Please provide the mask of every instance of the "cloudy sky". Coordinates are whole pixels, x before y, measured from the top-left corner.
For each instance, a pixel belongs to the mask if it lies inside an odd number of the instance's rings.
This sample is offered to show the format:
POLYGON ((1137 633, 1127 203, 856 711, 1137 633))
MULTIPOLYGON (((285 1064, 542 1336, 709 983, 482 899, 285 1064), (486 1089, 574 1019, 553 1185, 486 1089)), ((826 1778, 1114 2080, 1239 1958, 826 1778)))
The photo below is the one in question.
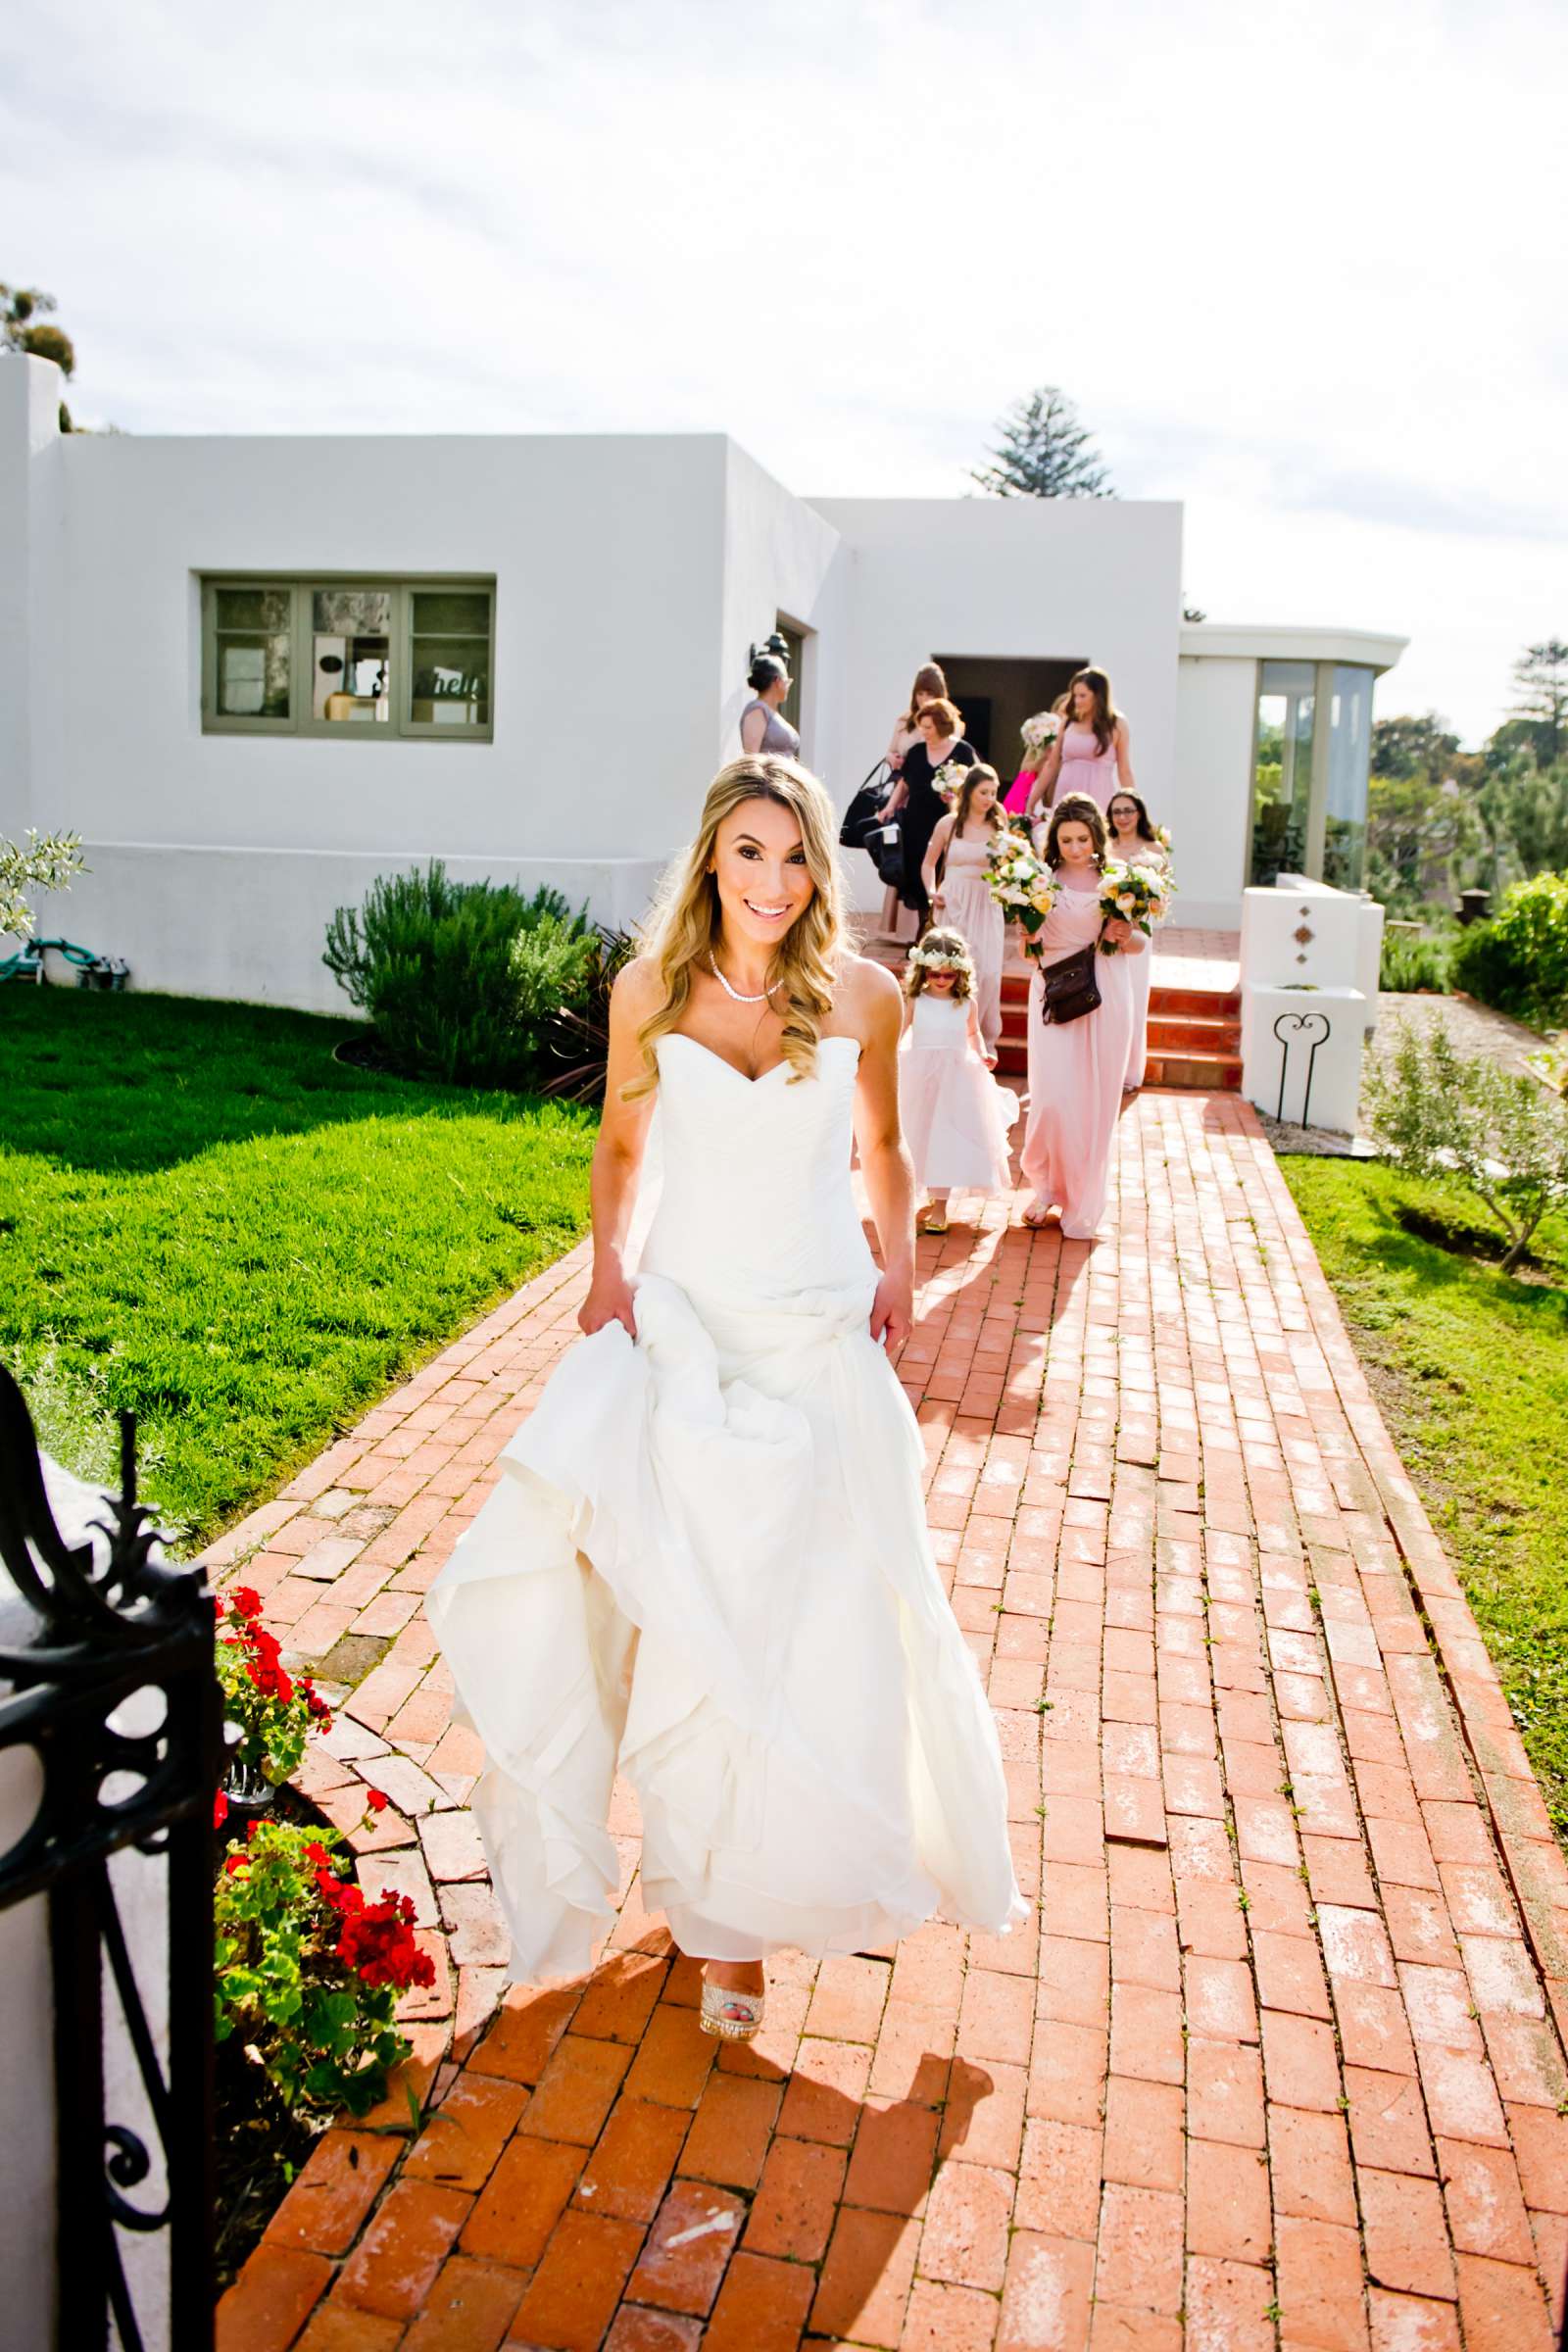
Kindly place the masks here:
POLYGON ((1187 502, 1186 590, 1215 620, 1333 622, 1407 633, 1411 649, 1380 691, 1380 710, 1438 709, 1473 740, 1505 714, 1516 649, 1568 628, 1563 399, 1568 354, 1560 156, 1568 10, 1550 0, 1477 9, 1465 0, 799 0, 787 10, 721 0, 250 0, 242 11, 172 0, 12 0, 0 21, 0 272, 53 290, 81 358, 74 401, 83 418, 152 432, 725 429, 803 494, 959 494, 997 414, 1033 383, 1059 382, 1078 403, 1124 495, 1187 502))

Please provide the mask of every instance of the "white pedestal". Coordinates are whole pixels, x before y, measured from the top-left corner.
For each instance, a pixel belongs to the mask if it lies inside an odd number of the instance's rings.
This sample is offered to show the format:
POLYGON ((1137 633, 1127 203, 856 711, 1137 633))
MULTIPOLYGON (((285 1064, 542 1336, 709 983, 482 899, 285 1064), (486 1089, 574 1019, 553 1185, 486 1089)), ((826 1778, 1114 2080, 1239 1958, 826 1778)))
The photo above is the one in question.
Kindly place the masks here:
POLYGON ((1361 989, 1347 987, 1294 987, 1244 981, 1242 1022, 1243 1093, 1269 1115, 1349 1134, 1356 1129, 1362 1051, 1368 1015, 1367 997, 1361 989))

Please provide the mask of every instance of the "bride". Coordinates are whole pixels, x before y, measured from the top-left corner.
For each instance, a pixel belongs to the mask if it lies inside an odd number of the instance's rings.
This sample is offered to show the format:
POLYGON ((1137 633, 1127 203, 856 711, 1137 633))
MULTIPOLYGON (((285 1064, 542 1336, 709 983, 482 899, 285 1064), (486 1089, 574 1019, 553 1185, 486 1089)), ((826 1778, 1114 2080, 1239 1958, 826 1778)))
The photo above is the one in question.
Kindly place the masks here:
POLYGON ((700 2021, 708 2033, 744 2040, 762 2023, 765 1955, 786 1946, 817 1953, 883 1947, 936 1913, 991 1933, 1024 1916, 1011 1866, 1000 1744, 974 1664, 946 1599, 924 1526, 918 1428, 886 1353, 909 1332, 912 1307, 912 1176, 899 1125, 896 1070, 903 1000, 891 973, 847 950, 832 808, 820 785, 789 758, 748 757, 724 768, 709 791, 696 840, 672 867, 644 951, 613 987, 606 1104, 592 1174, 593 1273, 575 1347, 501 1457, 502 1480, 430 1591, 427 1609, 487 1759, 472 1801, 514 1939, 513 1974, 530 1981, 583 1972, 613 1912, 618 1860, 605 1822, 617 1763, 641 1800, 644 1898, 705 1968, 700 2021), (878 1273, 851 1192, 852 1136, 882 1250, 878 1273), (644 1155, 657 1099, 661 1148, 644 1155))

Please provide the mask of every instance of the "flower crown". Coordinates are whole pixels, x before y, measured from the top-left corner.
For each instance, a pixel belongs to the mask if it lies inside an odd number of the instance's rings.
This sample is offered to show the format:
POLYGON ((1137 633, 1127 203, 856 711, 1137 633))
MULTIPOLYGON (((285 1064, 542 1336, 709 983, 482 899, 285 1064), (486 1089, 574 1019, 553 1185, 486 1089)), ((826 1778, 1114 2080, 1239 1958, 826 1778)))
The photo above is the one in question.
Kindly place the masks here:
POLYGON ((908 961, 925 969, 934 971, 953 970, 966 971, 971 967, 969 955, 947 949, 940 949, 918 946, 909 953, 908 961))

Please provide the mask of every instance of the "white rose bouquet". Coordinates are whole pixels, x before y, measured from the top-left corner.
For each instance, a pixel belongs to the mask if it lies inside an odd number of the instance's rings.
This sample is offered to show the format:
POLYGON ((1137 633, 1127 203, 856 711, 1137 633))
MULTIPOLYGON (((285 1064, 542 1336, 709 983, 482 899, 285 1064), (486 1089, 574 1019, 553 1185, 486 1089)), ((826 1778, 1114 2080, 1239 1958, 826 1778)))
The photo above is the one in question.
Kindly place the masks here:
MULTIPOLYGON (((1148 866, 1111 860, 1102 870, 1098 893, 1104 920, 1123 919, 1150 937, 1153 923, 1163 918, 1173 888, 1167 873, 1148 866)), ((1102 940, 1102 952, 1108 955, 1120 952, 1118 942, 1102 940)))
POLYGON ((1048 752, 1059 733, 1060 721, 1056 713, 1050 710, 1034 714, 1023 722, 1021 733, 1025 754, 1032 766, 1037 772, 1048 752))
POLYGON ((956 807, 967 772, 965 763, 949 760, 935 771, 932 779, 934 788, 951 808, 956 807))
POLYGON ((1037 936, 1056 900, 1059 886, 1053 870, 1043 862, 1026 837, 1010 831, 1000 831, 991 848, 987 877, 989 890, 1008 920, 1017 921, 1024 932, 1024 954, 1038 955, 1037 936))

